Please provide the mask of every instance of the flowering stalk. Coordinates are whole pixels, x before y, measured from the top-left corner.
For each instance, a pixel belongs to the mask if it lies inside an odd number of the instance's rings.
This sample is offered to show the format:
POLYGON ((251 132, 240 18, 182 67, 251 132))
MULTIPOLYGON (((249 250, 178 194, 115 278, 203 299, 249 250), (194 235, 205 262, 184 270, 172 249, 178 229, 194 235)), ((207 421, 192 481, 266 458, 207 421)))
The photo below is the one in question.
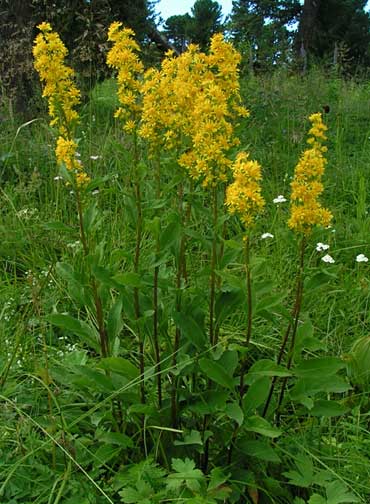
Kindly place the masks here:
MULTIPOLYGON (((108 40, 114 43, 107 56, 107 65, 117 70, 118 92, 118 97, 121 105, 115 113, 115 117, 123 121, 123 130, 132 136, 133 146, 134 191, 136 206, 136 236, 134 260, 134 273, 139 274, 143 223, 142 214, 142 200, 140 183, 139 162, 138 132, 139 120, 142 107, 141 96, 143 65, 138 55, 140 49, 134 38, 134 32, 128 28, 122 28, 122 23, 116 21, 109 26, 108 40)), ((145 369, 144 348, 144 342, 140 324, 141 311, 138 287, 134 287, 134 307, 139 348, 139 354, 140 372, 143 377, 145 369)), ((144 378, 140 382, 141 403, 145 403, 145 387, 144 378)))
MULTIPOLYGON (((63 63, 68 52, 58 34, 53 32, 50 24, 45 22, 38 26, 40 31, 35 40, 33 51, 35 61, 34 65, 40 76, 40 80, 44 84, 43 96, 48 98, 49 112, 51 119, 50 125, 58 129, 59 136, 57 140, 55 152, 58 164, 63 165, 72 176, 68 180, 73 184, 76 201, 79 224, 80 237, 85 257, 89 252, 88 238, 84 229, 82 190, 90 180, 77 156, 77 144, 74 138, 75 127, 79 121, 79 117, 75 108, 80 102, 80 92, 74 84, 74 71, 63 63)), ((91 285, 96 311, 96 318, 100 339, 101 355, 106 358, 109 354, 108 338, 105 327, 102 303, 95 279, 91 276, 91 285)))
MULTIPOLYGON (((295 302, 292 312, 292 322, 289 323, 278 354, 277 363, 281 363, 290 334, 292 332, 287 364, 287 369, 291 368, 293 360, 299 317, 303 298, 304 264, 304 257, 307 237, 311 234, 314 226, 319 225, 326 227, 330 224, 332 217, 331 212, 322 206, 318 199, 324 188, 321 181, 327 161, 324 156, 327 148, 321 144, 326 138, 325 133, 328 127, 323 123, 321 113, 316 113, 309 117, 311 125, 307 142, 311 147, 303 152, 295 169, 294 177, 291 186, 292 190, 291 197, 291 213, 287 224, 292 230, 301 236, 299 259, 299 266, 297 274, 295 302)), ((274 376, 263 412, 263 417, 267 414, 277 380, 274 376)), ((286 377, 282 383, 277 409, 279 410, 284 398, 287 379, 286 377)))

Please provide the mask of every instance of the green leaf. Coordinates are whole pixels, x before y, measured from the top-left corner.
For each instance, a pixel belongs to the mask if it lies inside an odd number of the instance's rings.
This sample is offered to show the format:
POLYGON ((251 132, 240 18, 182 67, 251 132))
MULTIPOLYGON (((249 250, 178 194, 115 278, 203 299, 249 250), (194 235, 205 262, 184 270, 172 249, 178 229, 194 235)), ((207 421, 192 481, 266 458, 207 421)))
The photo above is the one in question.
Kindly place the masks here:
POLYGON ((217 467, 213 469, 212 470, 210 474, 210 480, 208 486, 208 491, 214 490, 224 484, 231 475, 231 473, 225 474, 221 468, 217 467))
POLYGON ((177 459, 172 459, 172 468, 176 471, 174 474, 170 474, 167 479, 167 489, 172 490, 178 491, 184 483, 187 488, 188 488, 194 492, 199 492, 201 488, 201 484, 204 480, 204 476, 201 470, 195 468, 195 462, 187 458, 185 460, 177 459))
POLYGON ((171 246, 175 244, 179 241, 181 234, 181 227, 179 222, 180 221, 176 220, 169 223, 167 227, 164 229, 160 235, 160 249, 162 252, 167 249, 171 248, 171 246))
POLYGON ((97 351, 99 351, 100 347, 98 343, 98 334, 95 328, 92 327, 87 323, 74 318, 69 315, 65 314, 55 314, 48 315, 46 318, 49 322, 56 326, 71 332, 81 338, 81 340, 97 351))
POLYGON ((336 275, 325 270, 323 270, 311 277, 307 277, 305 281, 304 288, 305 292, 309 292, 320 287, 324 285, 328 282, 337 278, 337 275, 336 275))
POLYGON ((99 441, 102 442, 109 444, 116 445, 125 448, 129 448, 133 447, 133 439, 125 434, 116 432, 106 432, 99 436, 99 441))
POLYGON ((297 470, 292 470, 282 473, 285 477, 289 479, 290 484, 304 488, 308 488, 315 483, 314 467, 311 458, 304 454, 301 454, 296 457, 295 463, 297 470))
POLYGON ((243 410, 246 417, 252 414, 255 414, 256 409, 265 402, 269 393, 270 387, 270 380, 268 376, 263 376, 256 379, 249 387, 246 393, 243 398, 243 410))
POLYGON ((84 228, 87 235, 88 234, 92 231, 92 230, 99 214, 99 213, 96 202, 95 202, 84 212, 83 217, 84 228))
POLYGON ((119 335, 123 327, 122 312, 122 308, 123 304, 122 299, 118 299, 111 308, 108 315, 107 324, 107 330, 110 341, 114 342, 115 338, 119 335))
POLYGON ((131 272, 127 272, 125 273, 120 273, 113 276, 113 280, 118 283, 117 284, 131 287, 138 288, 142 287, 141 276, 137 273, 131 272))
POLYGON ((94 466, 97 467, 101 467, 101 466, 106 464, 113 458, 117 455, 118 455, 121 450, 121 448, 110 444, 106 444, 101 446, 96 450, 94 460, 94 466))
POLYGON ((326 488, 327 500, 327 504, 336 504, 349 503, 360 502, 360 499, 353 494, 349 492, 346 486, 340 481, 334 481, 330 483, 326 488))
POLYGON ((279 436, 283 433, 281 430, 273 426, 265 419, 261 417, 257 416, 252 416, 247 418, 244 424, 245 429, 248 431, 255 432, 267 437, 274 438, 279 436))
POLYGON ((206 336, 204 331, 194 319, 189 315, 179 312, 174 312, 172 316, 174 321, 176 325, 187 339, 198 348, 203 348, 206 341, 206 336))
POLYGON ((86 385, 88 386, 96 388, 102 392, 113 392, 114 388, 111 378, 100 372, 99 370, 90 368, 86 366, 75 366, 74 370, 76 374, 82 377, 87 379, 86 385))
POLYGON ((191 430, 190 434, 185 435, 183 441, 179 441, 175 440, 173 444, 179 446, 188 445, 203 445, 202 439, 199 431, 195 430, 191 430))
POLYGON ((238 444, 238 448, 245 454, 249 456, 257 458, 269 462, 273 462, 277 463, 281 462, 280 457, 267 441, 261 440, 242 439, 238 444))
POLYGON ((245 383, 250 385, 256 380, 262 376, 267 376, 271 377, 275 376, 284 377, 288 377, 292 374, 285 368, 277 364, 273 361, 268 359, 262 359, 253 364, 245 378, 245 383))
POLYGON ((223 321, 234 311, 236 307, 242 303, 244 296, 242 290, 231 290, 233 291, 223 292, 217 297, 215 307, 215 311, 216 325, 220 326, 223 321))
POLYGON ((223 387, 228 388, 232 390, 234 389, 234 382, 233 377, 228 374, 221 365, 214 361, 206 358, 202 358, 199 362, 200 368, 204 372, 206 376, 219 385, 223 387))
POLYGON ((336 357, 324 357, 322 358, 318 358, 303 360, 295 367, 294 372, 296 376, 301 377, 309 377, 326 376, 328 377, 335 374, 346 366, 345 362, 340 359, 336 357))
POLYGON ((338 416, 342 415, 348 411, 348 409, 339 403, 335 401, 323 400, 317 400, 314 405, 314 407, 310 410, 310 414, 314 416, 320 416, 329 417, 338 416))
POLYGON ((242 410, 237 402, 228 402, 225 409, 225 414, 230 418, 236 421, 239 426, 243 425, 242 424, 244 419, 244 415, 242 410))
POLYGON ((285 295, 279 294, 269 294, 261 299, 257 304, 255 308, 255 313, 257 316, 260 312, 265 311, 271 311, 271 309, 277 307, 275 306, 281 305, 283 300, 284 300, 285 295))
POLYGON ((134 380, 138 377, 140 373, 136 366, 126 359, 121 357, 108 357, 100 360, 99 365, 102 369, 116 373, 126 377, 130 380, 134 380))

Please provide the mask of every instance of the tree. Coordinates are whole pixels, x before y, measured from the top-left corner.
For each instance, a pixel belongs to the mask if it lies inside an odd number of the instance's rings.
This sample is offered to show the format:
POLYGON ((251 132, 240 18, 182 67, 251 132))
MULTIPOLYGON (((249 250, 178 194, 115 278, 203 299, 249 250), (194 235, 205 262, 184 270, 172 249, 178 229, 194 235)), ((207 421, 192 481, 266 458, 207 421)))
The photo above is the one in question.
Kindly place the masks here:
POLYGON ((179 52, 183 52, 190 40, 190 35, 192 19, 190 15, 187 13, 183 15, 175 15, 168 18, 165 23, 164 28, 164 32, 167 38, 172 42, 175 47, 179 52))
POLYGON ((230 18, 229 27, 235 42, 243 52, 247 51, 251 60, 250 63, 258 67, 269 67, 274 64, 283 59, 290 45, 292 33, 287 27, 296 21, 301 9, 300 4, 298 0, 234 0, 232 11, 230 18))
POLYGON ((305 0, 301 15, 297 37, 297 46, 302 46, 306 52, 320 60, 334 55, 336 48, 341 46, 345 52, 348 66, 353 68, 358 65, 368 66, 370 62, 370 15, 365 10, 367 0, 305 0))
POLYGON ((199 45, 202 50, 204 50, 208 47, 210 38, 214 34, 223 30, 222 21, 222 8, 217 1, 209 0, 196 0, 191 10, 192 15, 189 29, 189 33, 191 41, 199 45))

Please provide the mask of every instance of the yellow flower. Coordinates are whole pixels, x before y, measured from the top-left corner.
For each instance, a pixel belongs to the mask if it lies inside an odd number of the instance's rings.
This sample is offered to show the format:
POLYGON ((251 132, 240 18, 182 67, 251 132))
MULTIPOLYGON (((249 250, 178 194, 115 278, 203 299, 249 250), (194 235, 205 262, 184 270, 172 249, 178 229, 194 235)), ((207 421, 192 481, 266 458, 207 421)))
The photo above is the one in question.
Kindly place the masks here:
POLYGON ((131 132, 136 126, 138 122, 141 109, 141 96, 142 78, 144 67, 137 54, 140 50, 139 46, 134 39, 135 34, 134 31, 128 28, 122 28, 122 23, 118 22, 113 22, 108 31, 108 40, 113 42, 113 46, 109 51, 107 57, 107 65, 117 70, 118 96, 120 102, 122 106, 116 111, 115 117, 122 119, 125 124, 124 129, 131 132))
POLYGON ((327 149, 320 143, 326 139, 325 133, 327 129, 326 125, 322 121, 322 117, 321 113, 311 114, 309 118, 311 125, 307 142, 311 147, 303 152, 295 169, 294 179, 291 184, 292 191, 291 196, 291 214, 288 224, 290 228, 297 232, 302 232, 306 234, 310 234, 314 225, 319 225, 327 227, 332 219, 332 215, 330 211, 322 207, 318 199, 324 189, 321 179, 323 175, 327 161, 324 156, 327 149))
POLYGON ((40 31, 35 40, 33 50, 35 68, 39 74, 43 86, 43 97, 48 98, 49 112, 51 119, 50 125, 58 128, 59 135, 55 151, 58 163, 64 163, 67 169, 75 173, 77 185, 82 185, 90 178, 84 173, 82 165, 76 157, 77 144, 73 139, 74 128, 80 119, 75 108, 80 102, 80 92, 74 83, 74 72, 70 67, 66 66, 64 61, 68 52, 58 34, 53 32, 50 23, 44 22, 37 26, 40 31))
POLYGON ((220 33, 212 38, 210 53, 207 55, 199 50, 198 46, 191 44, 184 53, 177 57, 171 52, 167 53, 160 70, 150 70, 144 75, 142 121, 139 133, 150 142, 152 152, 161 145, 168 149, 180 151, 186 148, 185 152, 180 153, 178 160, 179 164, 186 169, 191 177, 197 180, 201 180, 203 185, 207 186, 226 181, 231 162, 228 157, 231 148, 240 142, 234 135, 234 119, 248 115, 248 111, 242 106, 239 89, 238 70, 240 56, 230 44, 225 41, 220 33))
POLYGON ((247 152, 240 152, 237 156, 236 160, 232 167, 234 181, 227 187, 226 194, 226 205, 231 214, 237 213, 246 228, 252 225, 257 214, 263 209, 265 202, 261 194, 260 182, 262 178, 261 171, 261 167, 257 161, 250 160, 247 152))

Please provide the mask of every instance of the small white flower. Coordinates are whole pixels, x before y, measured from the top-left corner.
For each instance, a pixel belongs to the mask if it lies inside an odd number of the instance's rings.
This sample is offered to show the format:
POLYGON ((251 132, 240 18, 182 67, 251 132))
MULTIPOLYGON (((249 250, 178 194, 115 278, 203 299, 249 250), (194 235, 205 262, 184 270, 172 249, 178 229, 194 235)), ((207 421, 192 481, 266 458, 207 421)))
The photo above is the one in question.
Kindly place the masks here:
POLYGON ((323 251, 327 250, 329 249, 329 245, 327 244, 323 244, 325 243, 318 242, 316 246, 316 251, 320 252, 323 251))
POLYGON ((363 262, 368 262, 368 257, 367 257, 363 254, 362 253, 356 256, 356 260, 358 263, 363 262))
POLYGON ((263 233, 261 236, 261 239, 272 238, 274 238, 274 235, 270 233, 266 232, 267 233, 263 233))
POLYGON ((273 199, 273 203, 276 204, 283 203, 287 201, 287 199, 282 195, 278 195, 277 197, 273 199))
POLYGON ((91 155, 90 158, 92 160, 97 160, 101 158, 103 156, 95 155, 91 155))
POLYGON ((56 181, 63 180, 63 177, 59 175, 58 175, 54 177, 55 182, 56 181))
POLYGON ((91 194, 94 195, 95 195, 99 194, 99 190, 97 189, 95 190, 93 190, 91 194))
POLYGON ((327 254, 320 259, 326 263, 334 263, 335 261, 331 255, 327 254))

